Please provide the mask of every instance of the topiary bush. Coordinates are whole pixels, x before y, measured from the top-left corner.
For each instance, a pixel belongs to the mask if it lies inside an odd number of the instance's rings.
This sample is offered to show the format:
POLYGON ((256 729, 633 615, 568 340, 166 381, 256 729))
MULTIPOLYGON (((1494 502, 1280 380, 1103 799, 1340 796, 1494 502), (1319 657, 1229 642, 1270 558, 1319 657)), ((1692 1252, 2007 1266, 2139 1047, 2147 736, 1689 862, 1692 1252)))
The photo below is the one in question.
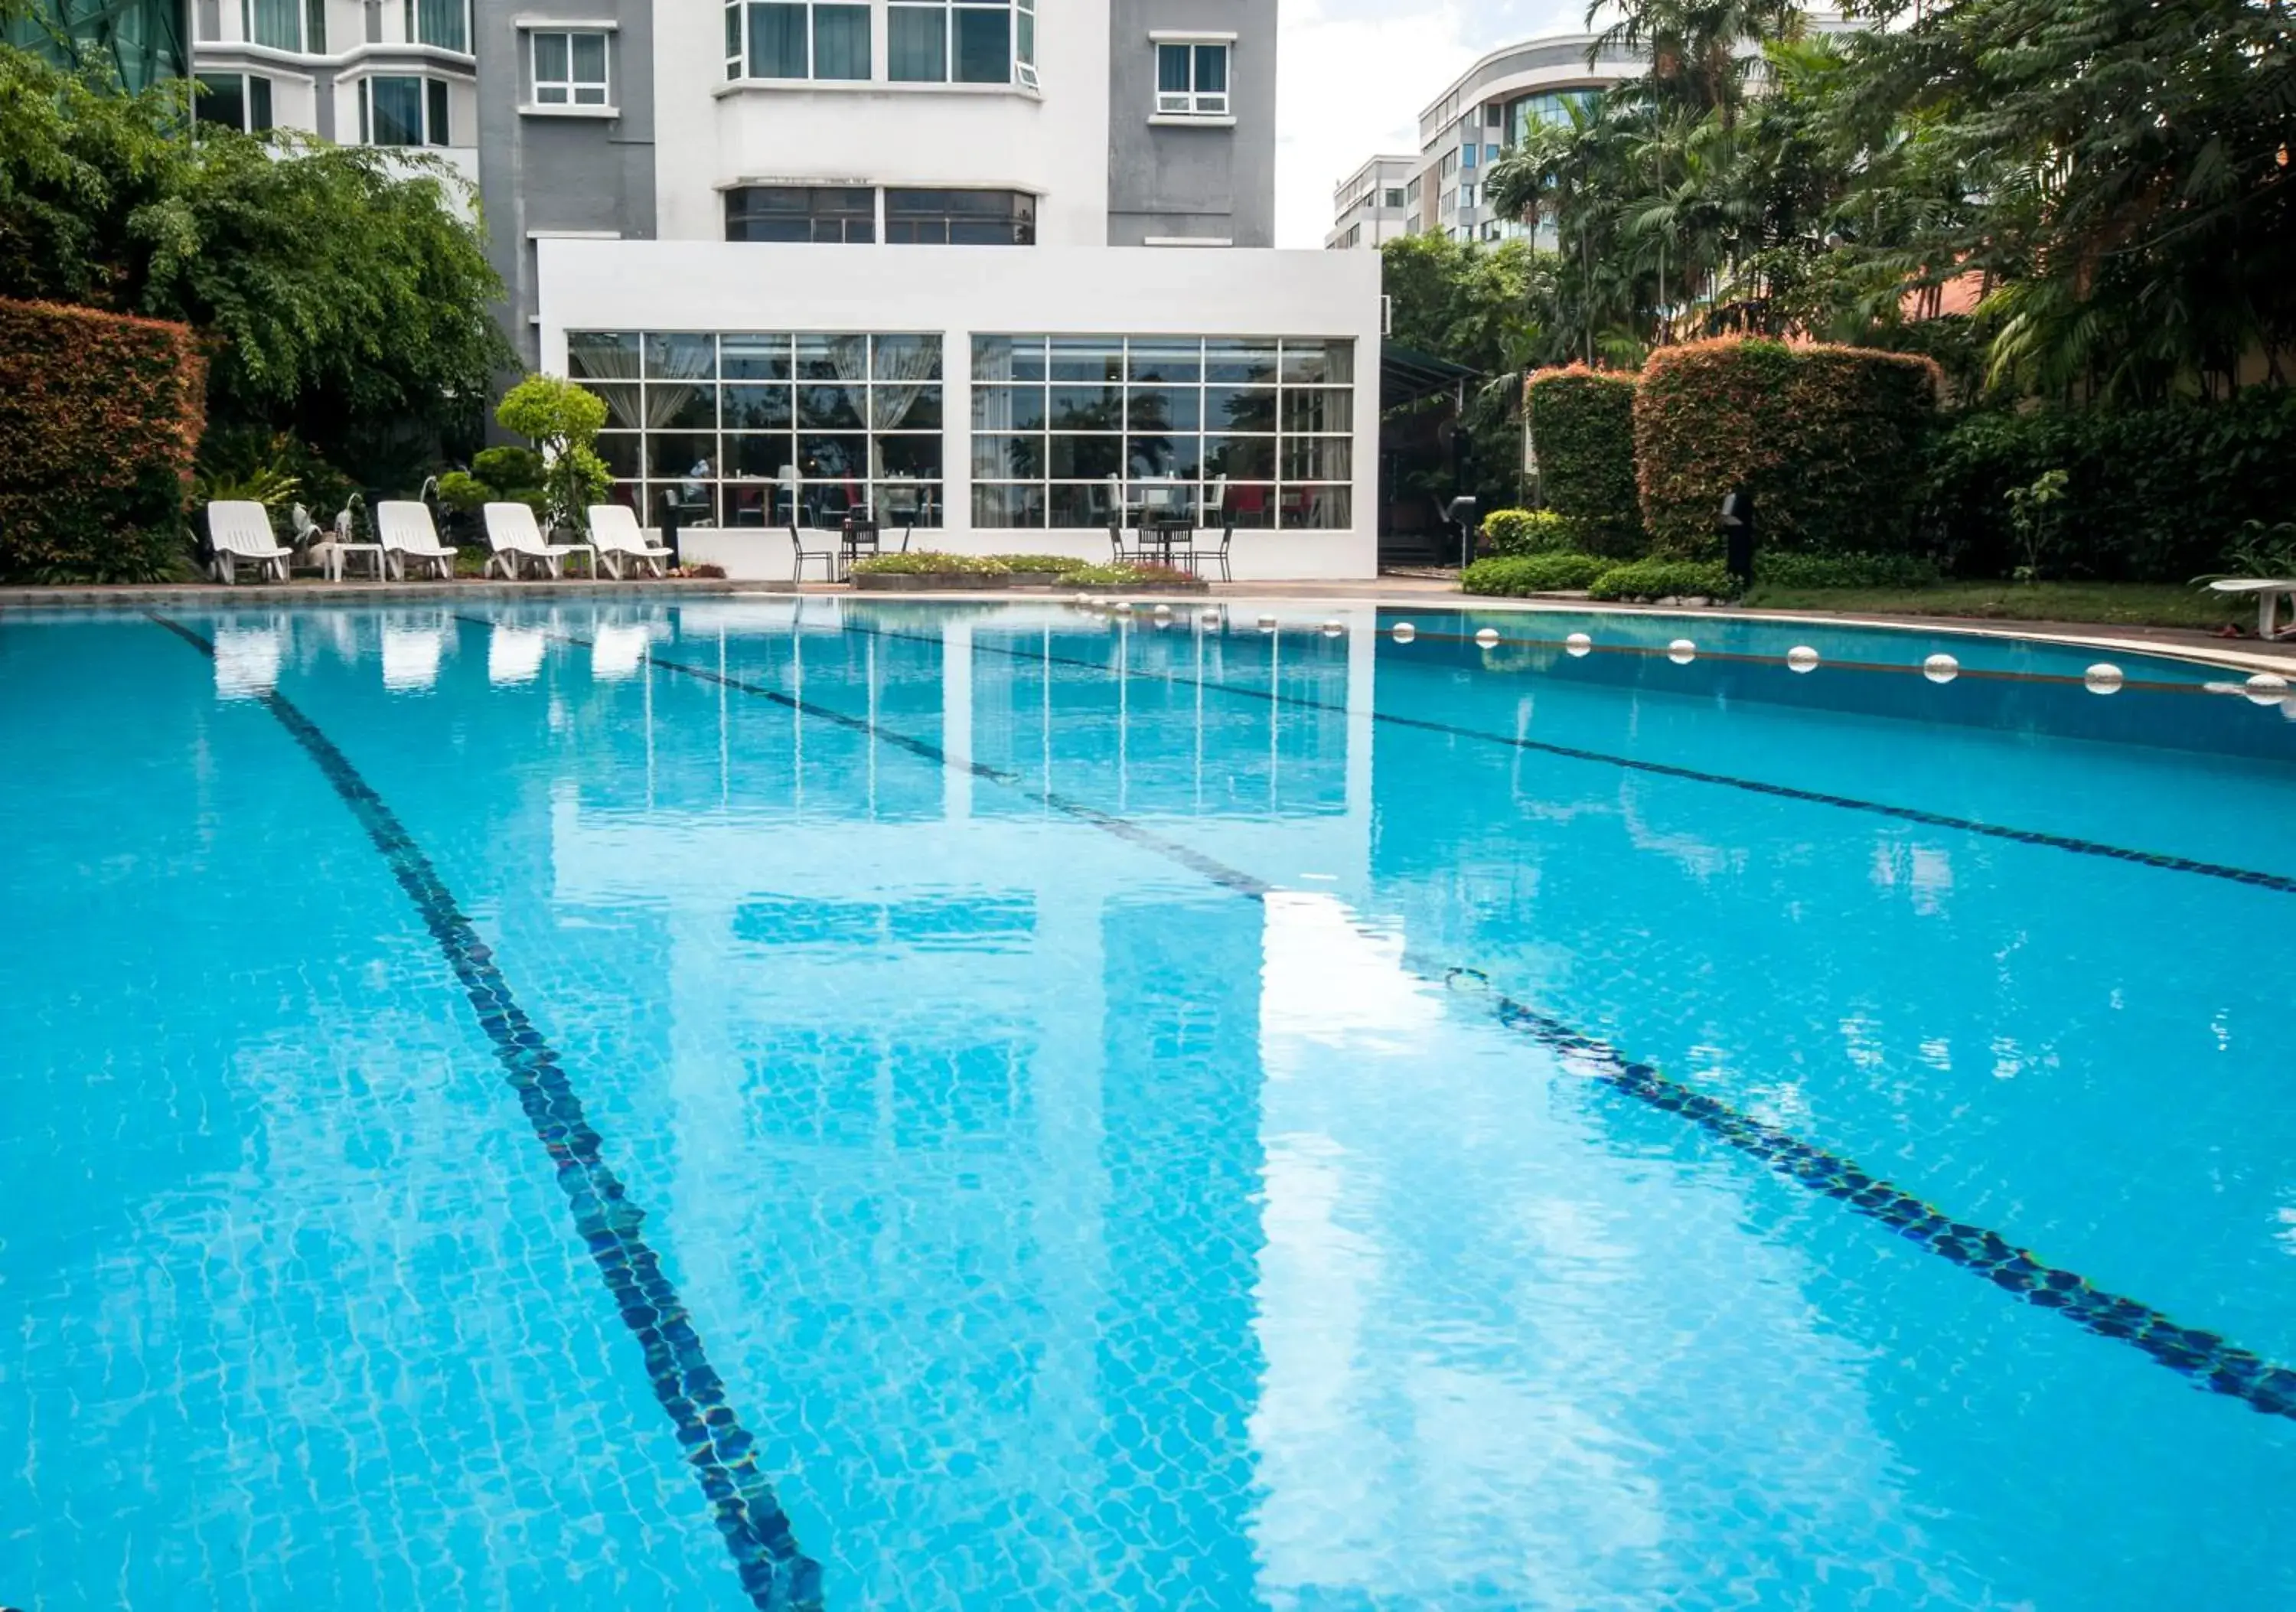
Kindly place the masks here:
POLYGON ((1514 556, 1539 553, 1573 551, 1578 548, 1577 524, 1553 511, 1508 508, 1492 511, 1483 521, 1480 529, 1479 554, 1488 556, 1514 556))
POLYGON ((1636 474, 1634 407, 1637 383, 1634 377, 1575 366, 1536 373, 1526 386, 1526 403, 1543 500, 1548 508, 1576 523, 1585 548, 1623 557, 1638 554, 1645 543, 1636 474))
POLYGON ((204 418, 205 365, 193 332, 185 325, 54 305, 0 300, 0 577, 49 582, 126 582, 160 580, 182 572, 188 555, 183 514, 204 418))
POLYGON ((1538 593, 1583 589, 1618 563, 1607 558, 1575 553, 1548 553, 1477 560, 1462 572, 1461 586, 1464 592, 1488 596, 1517 596, 1538 593))
POLYGON ((1906 553, 1915 549, 1923 493, 1922 467, 1943 380, 1937 365, 1928 358, 1843 347, 1799 346, 1766 340, 1726 339, 1660 349, 1647 362, 1634 403, 1634 438, 1644 522, 1657 554, 1679 558, 1718 553, 1717 519, 1722 498, 1734 488, 1747 488, 1755 498, 1760 551, 1906 553))
POLYGON ((1731 598, 1739 591, 1736 580, 1721 563, 1653 557, 1611 567, 1592 581, 1587 591, 1597 600, 1652 600, 1668 598, 1731 598))
POLYGON ((499 446, 483 449, 473 456, 469 474, 492 489, 496 498, 508 498, 515 493, 541 487, 544 476, 543 456, 533 448, 515 446, 499 446))

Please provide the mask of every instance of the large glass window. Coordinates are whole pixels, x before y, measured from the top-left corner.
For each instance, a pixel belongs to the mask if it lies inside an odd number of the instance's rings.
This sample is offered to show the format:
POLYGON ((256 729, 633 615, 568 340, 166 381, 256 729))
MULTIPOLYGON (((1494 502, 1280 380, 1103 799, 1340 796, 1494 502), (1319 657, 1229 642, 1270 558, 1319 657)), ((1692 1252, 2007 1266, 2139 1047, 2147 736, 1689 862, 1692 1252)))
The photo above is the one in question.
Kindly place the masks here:
POLYGON ((872 77, 870 7, 865 4, 736 0, 725 8, 726 78, 837 80, 867 80, 872 77))
POLYGON ((1300 530, 1345 529, 1352 525, 1353 343, 1343 340, 991 335, 974 337, 971 402, 974 525, 983 528, 1104 526, 1114 501, 1136 502, 1143 483, 1179 482, 1187 498, 1209 504, 1225 477, 1225 503, 1239 526, 1300 530))
POLYGON ((1224 43, 1164 43, 1158 45, 1158 86, 1155 111, 1161 116, 1227 116, 1231 110, 1228 90, 1228 45, 1224 43))
POLYGON ((899 82, 1022 83, 1035 86, 1035 0, 893 0, 888 10, 890 79, 899 82))
POLYGON ((381 146, 449 145, 448 86, 445 80, 407 76, 375 76, 359 79, 360 143, 381 146))
MULTIPOLYGON (((467 0, 404 0, 406 37, 408 41, 466 53, 471 50, 467 0)), ((256 4, 263 4, 265 0, 252 0, 256 4)))
POLYGON ((303 48, 304 7, 300 0, 242 0, 243 37, 250 43, 286 51, 300 52, 303 48))
POLYGON ((817 242, 837 243, 867 243, 875 240, 875 191, 870 187, 746 186, 726 192, 726 240, 740 242, 817 242))
POLYGON ((253 134, 274 127, 270 79, 258 75, 202 74, 197 76, 194 116, 197 124, 228 127, 253 134))
POLYGON ((682 523, 759 526, 785 523, 791 516, 787 476, 795 476, 798 519, 808 526, 833 525, 849 511, 873 508, 888 522, 940 525, 943 439, 941 343, 938 335, 763 333, 572 333, 569 337, 568 373, 606 401, 609 418, 596 446, 617 479, 617 496, 656 523, 673 507, 682 523))
POLYGON ((886 241, 894 243, 1027 245, 1035 243, 1036 197, 1023 192, 888 188, 885 193, 886 241))
POLYGON ((1533 127, 1544 125, 1562 125, 1570 122, 1574 108, 1582 115, 1592 111, 1600 97, 1599 90, 1542 92, 1513 99, 1505 104, 1505 141, 1509 144, 1520 144, 1533 127))
POLYGON ((584 105, 604 106, 611 104, 608 78, 606 35, 602 32, 540 31, 531 35, 533 102, 544 105, 584 105))

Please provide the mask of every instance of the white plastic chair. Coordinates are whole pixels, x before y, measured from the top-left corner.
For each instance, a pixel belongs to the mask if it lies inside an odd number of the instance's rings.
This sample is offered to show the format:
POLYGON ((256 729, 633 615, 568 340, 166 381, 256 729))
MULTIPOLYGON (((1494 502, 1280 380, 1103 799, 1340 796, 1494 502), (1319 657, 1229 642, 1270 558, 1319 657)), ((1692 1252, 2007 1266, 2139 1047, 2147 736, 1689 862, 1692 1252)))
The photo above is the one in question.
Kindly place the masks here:
POLYGON ((234 580, 235 563, 243 559, 257 564, 258 576, 286 582, 291 550, 277 544, 265 506, 254 500, 223 500, 210 503, 207 507, 209 530, 214 555, 212 571, 217 581, 228 585, 234 580))
POLYGON ((649 569, 657 579, 664 576, 664 562, 673 557, 673 550, 651 540, 651 535, 639 527, 635 511, 622 505, 591 505, 586 508, 590 532, 600 562, 615 580, 623 579, 623 563, 630 563, 634 572, 649 569))
POLYGON ((490 576, 499 567, 505 580, 515 580, 528 565, 540 565, 553 580, 561 577, 563 561, 575 555, 587 555, 593 580, 596 578, 597 553, 594 546, 551 544, 544 539, 530 506, 516 502, 488 502, 482 507, 485 526, 491 550, 486 572, 490 576))
POLYGON ((391 576, 406 580, 411 561, 418 570, 447 580, 452 578, 458 550, 440 542, 428 505, 417 500, 386 500, 375 505, 378 534, 391 576))

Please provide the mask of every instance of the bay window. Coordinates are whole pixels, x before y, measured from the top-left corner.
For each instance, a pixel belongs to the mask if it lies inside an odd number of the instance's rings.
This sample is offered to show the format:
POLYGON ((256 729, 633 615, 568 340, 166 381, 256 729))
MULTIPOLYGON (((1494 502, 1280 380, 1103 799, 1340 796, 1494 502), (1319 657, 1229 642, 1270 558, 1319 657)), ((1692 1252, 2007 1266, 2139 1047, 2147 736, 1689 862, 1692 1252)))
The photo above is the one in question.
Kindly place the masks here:
POLYGON ((405 37, 408 43, 422 44, 465 54, 471 52, 468 0, 404 0, 405 37))
POLYGON ((258 75, 201 73, 196 78, 195 122, 201 125, 226 127, 250 133, 260 133, 274 127, 270 79, 258 75))
POLYGON ((358 80, 359 136, 361 144, 380 146, 444 146, 449 144, 448 85, 445 80, 412 76, 378 75, 358 80))
POLYGON ((726 78, 865 81, 872 78, 870 7, 865 4, 783 1, 737 0, 725 8, 726 78))

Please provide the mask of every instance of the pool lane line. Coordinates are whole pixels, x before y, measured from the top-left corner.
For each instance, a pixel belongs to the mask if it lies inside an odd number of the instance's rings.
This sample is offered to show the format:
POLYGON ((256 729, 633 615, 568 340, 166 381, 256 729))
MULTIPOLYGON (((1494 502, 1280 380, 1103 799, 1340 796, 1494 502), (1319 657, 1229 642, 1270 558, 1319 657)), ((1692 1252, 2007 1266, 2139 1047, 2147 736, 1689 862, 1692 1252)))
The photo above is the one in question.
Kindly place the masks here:
MULTIPOLYGON (((2074 1271, 2050 1263, 1988 1229, 1956 1221, 1884 1178, 1626 1057, 1608 1043, 1492 990, 1496 1021, 1554 1051, 1565 1069, 1587 1075, 1647 1106, 1679 1116, 1787 1180, 1806 1187, 1893 1230, 1924 1250, 1988 1279, 2021 1303, 2058 1313, 2094 1336, 2127 1344, 2200 1387, 2242 1401, 2258 1411, 2296 1419, 2296 1372, 2204 1329, 2182 1326, 2160 1310, 2096 1287, 2074 1271)), ((959 767, 1180 866, 1234 894, 1262 903, 1283 888, 1116 815, 1032 785, 1017 773, 971 759, 958 760, 936 744, 759 683, 660 656, 648 648, 646 662, 663 670, 768 700, 795 712, 867 736, 946 768, 959 767)), ((1412 972, 1428 983, 1489 983, 1480 970, 1439 966, 1407 955, 1412 972)), ((588 646, 579 635, 553 632, 562 642, 588 646)))
MULTIPOLYGON (((743 1591, 758 1612, 817 1612, 822 1606, 819 1565, 802 1552, 769 1483, 758 1469, 754 1440, 727 1403, 723 1382, 709 1361, 686 1307, 641 1233, 644 1214, 602 1156, 602 1139, 590 1124, 560 1058, 521 1008, 486 945, 420 845, 348 758, 301 709, 275 690, 254 695, 313 761, 381 853, 463 990, 537 1139, 549 1155, 586 1248, 603 1276, 622 1320, 641 1345, 650 1384, 670 1419, 731 1554, 743 1591)), ((146 611, 144 615, 212 660, 214 642, 174 620, 146 611)))
MULTIPOLYGON (((1589 750, 1374 710, 1368 713, 1375 722, 1656 776, 1720 786, 1775 798, 1862 812, 1900 821, 2234 883, 2283 893, 2296 893, 2296 877, 2039 831, 2016 828, 1920 809, 1812 790, 1604 752, 1589 750)), ((1276 704, 1348 715, 1347 704, 1147 668, 1128 668, 1128 674, 1276 704)), ((987 642, 974 638, 974 650, 1028 662, 1046 662, 1115 675, 1105 662, 987 642)), ((849 625, 844 630, 940 647, 943 641, 933 637, 849 625)))

